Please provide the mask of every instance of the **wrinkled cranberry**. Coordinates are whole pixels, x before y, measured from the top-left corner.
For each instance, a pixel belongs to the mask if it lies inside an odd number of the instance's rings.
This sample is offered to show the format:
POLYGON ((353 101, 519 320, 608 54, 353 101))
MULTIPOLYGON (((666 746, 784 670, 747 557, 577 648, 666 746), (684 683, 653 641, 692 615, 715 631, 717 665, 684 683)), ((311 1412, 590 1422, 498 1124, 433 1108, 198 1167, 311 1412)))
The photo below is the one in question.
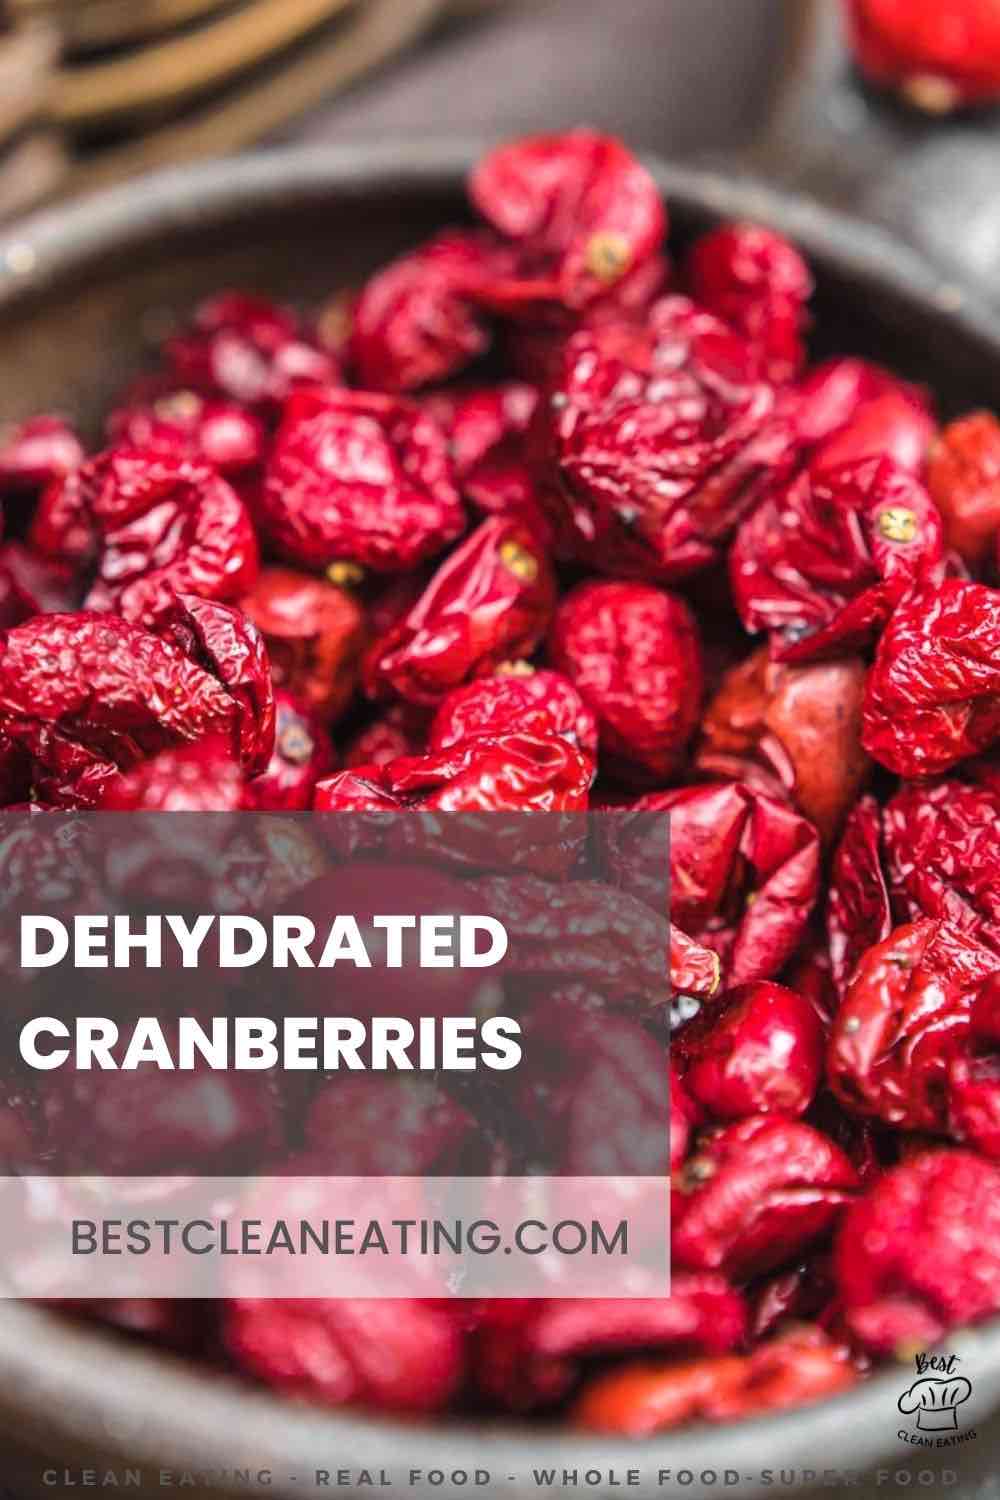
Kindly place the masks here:
POLYGON ((238 598, 255 584, 259 565, 257 541, 249 515, 235 491, 209 467, 154 449, 111 449, 85 465, 79 474, 84 508, 98 535, 97 575, 86 601, 87 608, 114 611, 133 621, 154 627, 170 609, 176 591, 224 601, 238 598))
POLYGON ((839 993, 843 995, 854 974, 858 962, 869 950, 889 937, 893 926, 893 917, 884 865, 882 842, 882 811, 875 797, 865 797, 860 800, 850 814, 834 857, 831 873, 828 906, 828 938, 833 979, 839 993))
POLYGON ((547 629, 555 601, 555 581, 550 562, 531 533, 514 521, 495 518, 483 522, 443 563, 413 607, 372 646, 365 668, 365 684, 371 696, 393 693, 416 704, 434 705, 471 678, 491 673, 507 659, 530 656, 547 629))
POLYGON ((962 1323, 976 1322, 1000 1308, 1000 1169, 967 1151, 928 1151, 887 1173, 843 1218, 835 1250, 835 1272, 849 1327, 862 1344, 878 1354, 932 1347, 946 1332, 962 1323))
POLYGON ((418 1176, 454 1170, 463 1147, 477 1127, 469 1113, 431 1082, 421 1079, 356 1076, 324 1082, 309 1106, 305 1122, 305 1142, 316 1163, 328 1161, 331 1173, 341 1176, 418 1176))
POLYGON ((454 691, 440 705, 430 727, 429 748, 433 751, 444 750, 475 734, 525 733, 535 735, 560 735, 593 759, 597 758, 597 724, 594 715, 568 678, 555 671, 534 669, 523 663, 514 663, 493 677, 480 679, 454 691))
POLYGON ((50 559, 13 539, 0 545, 0 628, 9 629, 40 613, 71 611, 79 601, 79 591, 73 570, 65 564, 50 559))
POLYGON ((316 782, 332 772, 336 759, 331 738, 316 713, 305 703, 283 690, 275 693, 275 739, 273 752, 267 768, 244 789, 242 804, 245 808, 263 811, 304 811, 311 806, 316 782))
POLYGON ((797 446, 792 422, 778 413, 774 387, 759 378, 755 350, 714 317, 683 298, 671 297, 656 304, 643 328, 614 325, 571 337, 550 400, 549 450, 560 488, 545 491, 557 508, 555 522, 569 549, 583 562, 604 572, 672 581, 716 561, 729 534, 765 493, 790 472, 797 446))
POLYGON ((783 1263, 829 1232, 857 1187, 857 1175, 844 1153, 828 1139, 810 1126, 773 1115, 751 1116, 716 1133, 689 1158, 675 1179, 670 1211, 674 1264, 704 1271, 717 1271, 738 1278, 759 1274, 783 1263))
POLYGON ((968 1037, 970 1008, 977 987, 996 967, 998 959, 965 935, 939 921, 925 920, 897 928, 886 940, 868 951, 858 964, 831 1028, 827 1061, 827 1080, 846 1108, 910 1129, 944 1132, 947 1128, 947 1071, 950 1058, 963 1048, 968 1037))
POLYGON ((658 252, 668 224, 658 188, 648 172, 617 139, 580 128, 561 135, 540 136, 499 147, 482 159, 471 175, 469 190, 474 206, 494 229, 523 248, 526 264, 523 280, 528 284, 519 294, 529 301, 554 300, 579 308, 601 296, 658 252))
POLYGON ((197 309, 192 327, 168 339, 164 352, 175 386, 248 405, 269 418, 296 387, 337 383, 338 372, 334 359, 306 337, 293 313, 261 297, 230 291, 204 301, 197 309))
POLYGON ((559 603, 549 641, 549 654, 554 666, 570 680, 597 719, 602 754, 607 764, 628 779, 666 780, 679 763, 696 724, 702 695, 702 664, 697 629, 687 605, 677 597, 647 585, 608 582, 581 584, 559 603))
POLYGON ((806 264, 794 246, 773 231, 754 224, 728 224, 697 240, 686 263, 686 275, 693 299, 745 337, 759 351, 763 373, 774 383, 786 383, 798 374, 806 357, 803 342, 807 305, 812 293, 812 279, 806 264))
POLYGON ((267 646, 275 685, 298 697, 324 719, 335 719, 344 711, 354 692, 365 634, 363 610, 350 591, 325 580, 282 567, 264 567, 253 590, 239 601, 240 607, 258 628, 267 646))
POLYGON ((416 756, 426 751, 428 730, 427 711, 403 701, 390 705, 350 741, 344 751, 343 762, 345 768, 354 769, 371 765, 381 767, 398 758, 416 756))
POLYGON ((464 513, 454 481, 443 432, 419 406, 400 398, 363 392, 301 392, 289 401, 268 463, 261 503, 261 525, 270 544, 292 563, 319 571, 344 560, 382 572, 409 571, 459 537, 464 527, 464 513))
POLYGON ((150 402, 128 405, 111 414, 107 426, 109 439, 117 446, 161 451, 178 457, 209 464, 225 477, 238 475, 260 463, 264 457, 266 440, 263 426, 254 414, 236 402, 212 401, 186 389, 162 393, 150 402))
POLYGON ((0 429, 0 494, 36 491, 72 472, 83 462, 84 450, 79 438, 68 423, 59 416, 42 415, 5 429, 0 429))
POLYGON ((240 808, 243 795, 243 778, 238 764, 233 761, 225 742, 210 738, 192 746, 162 751, 133 770, 111 780, 103 791, 100 805, 104 810, 158 812, 228 812, 240 808))
POLYGON ((767 499, 741 527, 730 554, 732 590, 744 627, 752 633, 769 631, 773 654, 782 661, 803 662, 863 648, 878 633, 914 580, 929 575, 944 555, 941 519, 921 484, 887 460, 869 459, 853 465, 804 472, 788 489, 767 499))

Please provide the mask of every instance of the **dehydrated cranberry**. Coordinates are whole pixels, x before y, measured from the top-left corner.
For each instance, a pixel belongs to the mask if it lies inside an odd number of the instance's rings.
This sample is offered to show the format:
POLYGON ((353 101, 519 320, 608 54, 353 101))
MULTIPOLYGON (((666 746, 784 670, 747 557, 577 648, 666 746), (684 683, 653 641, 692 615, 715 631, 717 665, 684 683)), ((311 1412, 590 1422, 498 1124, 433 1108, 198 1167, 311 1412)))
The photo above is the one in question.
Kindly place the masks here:
POLYGON ((316 713, 305 703, 283 690, 275 693, 275 737, 274 748, 268 767, 244 789, 242 805, 249 809, 273 811, 304 811, 311 806, 316 783, 331 772, 336 761, 332 740, 316 713))
POLYGON ((558 607, 549 640, 549 655, 556 668, 568 677, 596 717, 604 763, 628 779, 666 780, 678 765, 697 722, 702 693, 702 665, 697 629, 687 605, 677 597, 647 585, 627 583, 584 583, 565 596, 558 607))
POLYGON ((690 1156, 675 1179, 670 1211, 674 1264, 741 1278, 759 1274, 785 1262, 830 1231, 857 1186, 857 1175, 842 1150, 812 1127, 776 1116, 751 1116, 718 1132, 690 1156))
POLYGON ((894 924, 884 864, 882 841, 882 811, 874 797, 865 797, 860 800, 849 816, 832 864, 828 906, 828 938, 833 979, 840 995, 844 993, 860 960, 869 950, 889 937, 894 924))
POLYGON ((788 489, 768 498, 740 528, 730 556, 732 591, 745 628, 752 633, 768 630, 776 659, 797 663, 845 653, 866 645, 878 633, 914 580, 927 576, 943 557, 942 520, 920 483, 885 459, 871 459, 854 464, 804 472, 788 489))
POLYGON ((764 982, 743 987, 703 1005, 696 1018, 681 1030, 675 1043, 684 1061, 685 1086, 710 1118, 736 1120, 751 1114, 776 1113, 792 1116, 803 1114, 812 1102, 822 1075, 824 1030, 813 1004, 791 990, 774 983, 764 982))
POLYGON ((240 600, 240 607, 261 632, 268 650, 275 685, 300 698, 324 719, 335 719, 346 709, 356 685, 365 632, 363 610, 351 592, 328 581, 282 567, 264 567, 253 590, 240 600))
POLYGON ((758 376, 756 351, 717 319, 685 299, 673 296, 656 304, 643 328, 615 325, 577 334, 569 340, 550 400, 549 447, 559 486, 544 491, 555 506, 556 529, 578 560, 607 573, 671 581, 715 562, 732 530, 766 492, 790 473, 797 442, 791 418, 778 414, 775 389, 758 376))
POLYGON ((520 733, 562 736, 592 759, 597 759, 597 724, 594 715, 568 678, 555 671, 533 668, 522 661, 501 669, 495 677, 483 678, 454 691, 440 705, 429 729, 429 750, 445 750, 474 734, 520 733))
POLYGON ((462 1149, 477 1127, 469 1113, 431 1082, 422 1079, 357 1076, 325 1081, 310 1103, 305 1122, 305 1142, 316 1163, 327 1161, 331 1172, 339 1176, 418 1176, 454 1170, 462 1149))
POLYGON ((72 472, 83 461, 84 451, 81 441, 72 428, 63 418, 52 415, 41 415, 0 431, 0 492, 22 493, 36 491, 72 472))
POLYGON ((992 0, 952 0, 947 6, 914 4, 911 0, 846 0, 852 46, 861 69, 875 83, 898 91, 912 106, 932 114, 945 114, 961 107, 988 104, 1000 99, 1000 25, 992 0))
POLYGON ((759 225, 744 223, 723 226, 698 239, 687 260, 686 275, 693 299, 724 321, 759 350, 763 373, 775 383, 786 383, 798 374, 805 360, 803 335, 806 324, 806 306, 814 288, 808 267, 794 246, 774 232, 759 225))
POLYGON ((457 1391, 463 1372, 463 1335, 460 1322, 452 1308, 413 1299, 366 1300, 367 1299, 231 1300, 224 1307, 224 1341, 237 1366, 273 1387, 326 1406, 365 1405, 384 1411, 433 1412, 446 1406, 457 1391))
POLYGON ((419 755, 427 748, 428 723, 426 710, 404 702, 390 705, 350 741, 344 752, 343 763, 346 768, 355 769, 371 765, 381 767, 398 758, 419 755))
POLYGON ((399 398, 363 392, 303 391, 289 401, 268 463, 261 503, 260 522, 270 543, 289 561, 315 570, 345 561, 382 572, 407 571, 434 555, 459 536, 466 524, 442 431, 418 405, 399 398))
POLYGON ((197 812, 228 812, 240 808, 243 795, 243 777, 225 742, 210 738, 195 745, 164 751, 127 773, 112 779, 103 790, 100 804, 103 809, 116 811, 197 812))
POLYGON ((981 411, 970 414, 944 428, 929 454, 927 481, 930 492, 944 521, 946 544, 957 552, 970 567, 978 567, 986 561, 1000 536, 1000 423, 991 412, 981 411))
POLYGON ((940 1150, 923 1153, 884 1175, 844 1216, 835 1249, 835 1271, 848 1325, 864 1346, 880 1354, 933 1346, 947 1331, 963 1323, 976 1322, 1000 1308, 1000 1169, 969 1152, 940 1150))
POLYGON ((759 790, 788 795, 827 841, 836 834, 865 781, 871 764, 861 745, 861 711, 866 675, 865 663, 858 657, 845 657, 799 667, 773 662, 766 646, 727 672, 704 715, 694 764, 701 774, 720 779, 739 779, 759 790))
POLYGON ((209 400, 190 390, 176 390, 159 394, 151 402, 130 404, 112 413, 107 425, 108 437, 114 445, 165 452, 184 458, 209 464, 224 476, 238 475, 259 464, 264 457, 266 441, 264 428, 258 418, 239 403, 209 400))
POLYGON ((498 232, 521 247, 525 255, 524 290, 520 293, 527 301, 555 300, 577 308, 601 296, 659 251, 668 221, 655 180, 617 139, 580 128, 561 135, 538 136, 498 148, 478 162, 468 185, 474 206, 498 232))
POLYGON ((555 598, 555 581, 550 562, 531 533, 514 521, 495 518, 483 522, 444 562, 414 606, 372 646, 365 668, 365 685, 372 696, 391 692, 416 704, 436 705, 451 691, 472 678, 491 673, 507 659, 530 656, 549 625, 555 598))

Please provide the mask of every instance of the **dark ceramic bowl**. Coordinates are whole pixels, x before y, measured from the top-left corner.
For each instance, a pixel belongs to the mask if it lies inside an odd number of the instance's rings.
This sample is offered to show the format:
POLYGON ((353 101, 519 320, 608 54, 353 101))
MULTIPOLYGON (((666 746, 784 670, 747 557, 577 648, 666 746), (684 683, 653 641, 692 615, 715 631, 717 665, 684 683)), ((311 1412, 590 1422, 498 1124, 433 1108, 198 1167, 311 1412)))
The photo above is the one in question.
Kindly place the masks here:
MULTIPOLYGON (((950 1454, 917 1452, 899 1439, 898 1398, 914 1378, 912 1367, 891 1369, 844 1397, 766 1421, 680 1431, 637 1446, 544 1427, 444 1420, 420 1425, 306 1408, 23 1304, 0 1303, 0 1438, 39 1455, 18 1468, 19 1483, 62 1494, 64 1466, 78 1474, 81 1462, 142 1468, 145 1492, 158 1494, 157 1470, 210 1472, 200 1492, 216 1493, 236 1470, 271 1470, 271 1494, 289 1497, 312 1493, 315 1470, 382 1470, 407 1493, 473 1492, 472 1485, 407 1484, 410 1471, 489 1470, 488 1492, 515 1497, 564 1493, 561 1470, 639 1471, 640 1483, 622 1494, 752 1494, 767 1486, 762 1470, 784 1470, 790 1485, 808 1484, 801 1470, 899 1468, 948 1465, 950 1454), (556 1469, 556 1483, 536 1482, 534 1469, 556 1469)), ((0 240, 0 420, 51 407, 67 410, 94 433, 110 398, 142 364, 149 342, 201 295, 228 285, 247 285, 305 303, 349 282, 445 223, 464 217, 462 179, 475 147, 413 143, 362 149, 291 151, 166 173, 106 196, 33 219, 0 240)), ((758 218, 794 237, 810 255, 817 277, 817 348, 879 358, 934 386, 947 413, 992 399, 1000 366, 1000 322, 924 262, 879 231, 747 179, 651 163, 671 206, 676 242, 723 218, 758 218)), ((1000 1398, 1000 1328, 989 1327, 955 1341, 975 1394, 963 1411, 963 1430, 982 1429, 1000 1398)), ((605 1479, 593 1492, 617 1493, 605 1479)))

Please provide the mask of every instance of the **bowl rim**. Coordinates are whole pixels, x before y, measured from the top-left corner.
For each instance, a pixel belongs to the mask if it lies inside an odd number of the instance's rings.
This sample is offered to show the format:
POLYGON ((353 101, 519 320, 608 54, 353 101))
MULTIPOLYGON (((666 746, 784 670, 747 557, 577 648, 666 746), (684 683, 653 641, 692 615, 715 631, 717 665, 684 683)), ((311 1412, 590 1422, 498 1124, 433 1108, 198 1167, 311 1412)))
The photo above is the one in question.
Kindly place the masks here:
MULTIPOLYGON (((21 1441, 99 1450, 119 1463, 143 1461, 198 1471, 245 1467, 248 1450, 275 1473, 275 1494, 282 1494, 281 1476, 317 1467, 388 1470, 473 1468, 487 1464, 502 1478, 515 1474, 524 1484, 503 1483, 510 1495, 565 1492, 533 1482, 530 1467, 618 1469, 631 1464, 673 1469, 735 1468, 743 1475, 742 1494, 751 1494, 762 1455, 776 1466, 823 1467, 821 1460, 847 1447, 854 1470, 887 1454, 895 1441, 902 1373, 889 1369, 842 1396, 782 1414, 719 1426, 691 1426, 638 1442, 505 1421, 456 1418, 428 1423, 305 1406, 91 1326, 75 1324, 29 1304, 0 1301, 0 1428, 21 1441)), ((423 139, 273 150, 164 170, 63 207, 38 212, 0 233, 0 309, 15 313, 108 254, 246 215, 250 204, 273 210, 319 204, 328 198, 456 190, 472 161, 491 140, 423 139)), ((1000 359, 1000 315, 885 230, 749 176, 708 166, 679 165, 644 156, 667 199, 704 217, 762 220, 796 240, 811 257, 872 291, 889 288, 934 313, 980 351, 1000 359)), ((947 1343, 977 1369, 977 1402, 1000 1403, 1000 1320, 955 1334, 947 1343)), ((633 1493, 665 1493, 654 1483, 633 1493)), ((692 1483, 685 1494, 710 1493, 692 1483)))

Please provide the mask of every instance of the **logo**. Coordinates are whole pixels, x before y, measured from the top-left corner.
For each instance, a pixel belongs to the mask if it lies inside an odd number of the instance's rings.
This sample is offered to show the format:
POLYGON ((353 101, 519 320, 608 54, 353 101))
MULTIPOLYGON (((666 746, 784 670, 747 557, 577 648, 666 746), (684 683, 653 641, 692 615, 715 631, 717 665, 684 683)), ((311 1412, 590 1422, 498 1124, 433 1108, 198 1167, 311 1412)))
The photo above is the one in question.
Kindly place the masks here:
POLYGON ((916 1433, 900 1429, 899 1436, 902 1440, 921 1446, 934 1447, 952 1446, 975 1437, 975 1431, 959 1434, 959 1409, 972 1396, 972 1385, 969 1379, 954 1372, 960 1357, 920 1353, 915 1356, 917 1377, 898 1399, 898 1410, 913 1421, 916 1433))

